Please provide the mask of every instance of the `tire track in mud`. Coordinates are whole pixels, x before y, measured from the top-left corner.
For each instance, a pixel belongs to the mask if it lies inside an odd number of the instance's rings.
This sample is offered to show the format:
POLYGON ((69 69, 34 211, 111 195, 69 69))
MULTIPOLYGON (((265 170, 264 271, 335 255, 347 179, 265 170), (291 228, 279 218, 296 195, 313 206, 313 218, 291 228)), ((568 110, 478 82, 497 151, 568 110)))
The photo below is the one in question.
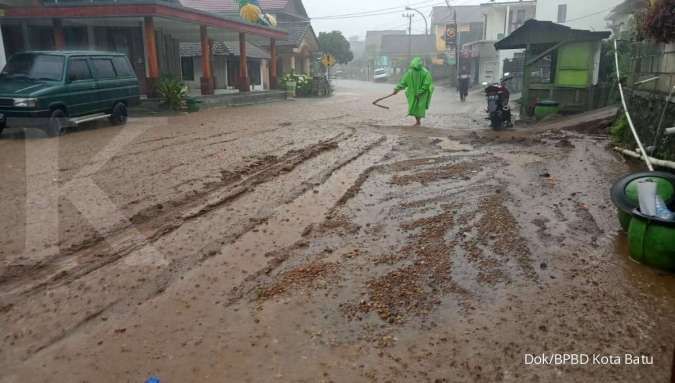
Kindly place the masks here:
MULTIPOLYGON (((247 169, 237 172, 237 177, 226 177, 221 183, 217 183, 197 194, 185 196, 181 199, 167 202, 149 207, 130 217, 129 221, 104 233, 97 233, 93 238, 70 247, 53 256, 32 265, 16 265, 5 270, 0 275, 0 285, 5 291, 1 296, 14 293, 12 289, 26 278, 41 281, 17 295, 23 295, 33 290, 41 290, 54 283, 63 283, 71 281, 116 261, 172 232, 181 226, 185 221, 199 217, 251 191, 259 184, 272 181, 274 177, 291 171, 301 163, 317 156, 326 151, 337 149, 338 143, 347 139, 353 135, 340 134, 334 137, 301 150, 294 150, 279 158, 268 158, 247 169), (118 249, 111 254, 106 244, 124 242, 129 235, 126 231, 132 226, 142 232, 147 233, 141 243, 137 241, 118 249), (73 256, 93 258, 94 262, 75 271, 62 269, 59 265, 69 265, 73 256), (208 201, 209 196, 218 193, 222 194, 208 201), (166 206, 171 207, 167 212, 166 206), (81 255, 86 250, 87 254, 81 255)), ((7 303, 0 303, 0 307, 4 307, 7 303)))
MULTIPOLYGON (((127 292, 124 297, 100 309, 93 310, 96 314, 88 315, 72 323, 63 331, 66 335, 53 338, 49 343, 31 347, 31 350, 42 350, 63 340, 75 332, 71 328, 79 329, 90 323, 95 323, 94 319, 104 313, 126 305, 130 302, 143 302, 165 291, 178 277, 178 271, 187 272, 219 253, 220 243, 233 243, 248 233, 258 233, 255 229, 265 223, 268 218, 252 221, 241 226, 241 232, 229 234, 229 238, 222 238, 215 242, 206 244, 196 252, 196 256, 172 260, 168 278, 162 278, 156 283, 157 278, 149 277, 145 288, 137 288, 136 291, 127 292)), ((280 201, 282 206, 297 204, 296 200, 303 195, 316 195, 310 190, 320 184, 319 188, 339 173, 383 143, 385 139, 381 137, 374 140, 370 140, 356 148, 345 148, 345 152, 338 161, 300 185, 294 188, 284 201, 280 201)), ((48 287, 52 288, 58 285, 70 284, 117 261, 133 252, 144 245, 141 243, 121 253, 117 253, 95 268, 81 270, 59 280, 46 282, 39 286, 37 290, 27 291, 19 297, 24 301, 29 296, 48 287)), ((201 207, 183 213, 181 225, 168 225, 150 240, 157 241, 168 234, 189 223, 206 217, 211 211, 220 209, 226 204, 235 200, 228 201, 226 196, 220 195, 213 200, 201 207)), ((339 141, 343 143, 352 135, 341 135, 328 142, 324 142, 305 149, 302 153, 295 153, 295 167, 328 151, 335 152, 339 141)), ((250 180, 244 194, 254 191, 257 184, 274 182, 279 172, 287 173, 293 170, 289 166, 289 162, 281 162, 257 173, 258 177, 250 180)), ((8 306, 3 315, 19 310, 20 302, 14 300, 15 307, 8 306)), ((22 358, 29 358, 34 352, 30 352, 22 358)))

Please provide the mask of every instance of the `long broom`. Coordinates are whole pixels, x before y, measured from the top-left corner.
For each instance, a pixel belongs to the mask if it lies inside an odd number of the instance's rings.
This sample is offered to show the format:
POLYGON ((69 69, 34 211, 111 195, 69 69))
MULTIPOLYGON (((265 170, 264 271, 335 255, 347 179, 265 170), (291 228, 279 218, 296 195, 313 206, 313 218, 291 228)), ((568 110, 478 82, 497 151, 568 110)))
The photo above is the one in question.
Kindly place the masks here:
POLYGON ((394 93, 393 93, 389 95, 378 99, 374 101, 373 102, 372 104, 378 107, 389 110, 390 108, 390 107, 382 105, 379 104, 379 102, 392 97, 396 95, 395 91, 394 93))

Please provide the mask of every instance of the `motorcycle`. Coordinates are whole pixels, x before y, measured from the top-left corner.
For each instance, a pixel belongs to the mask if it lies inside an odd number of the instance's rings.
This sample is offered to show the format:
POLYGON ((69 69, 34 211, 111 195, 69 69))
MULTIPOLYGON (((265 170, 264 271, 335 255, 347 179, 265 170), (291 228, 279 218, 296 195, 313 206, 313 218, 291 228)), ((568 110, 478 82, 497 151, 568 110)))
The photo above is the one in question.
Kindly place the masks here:
POLYGON ((491 121, 491 127, 496 130, 513 127, 511 111, 509 105, 510 93, 505 84, 513 78, 510 73, 506 73, 499 83, 489 84, 486 82, 482 85, 486 87, 485 91, 487 99, 487 112, 490 116, 486 119, 491 121))

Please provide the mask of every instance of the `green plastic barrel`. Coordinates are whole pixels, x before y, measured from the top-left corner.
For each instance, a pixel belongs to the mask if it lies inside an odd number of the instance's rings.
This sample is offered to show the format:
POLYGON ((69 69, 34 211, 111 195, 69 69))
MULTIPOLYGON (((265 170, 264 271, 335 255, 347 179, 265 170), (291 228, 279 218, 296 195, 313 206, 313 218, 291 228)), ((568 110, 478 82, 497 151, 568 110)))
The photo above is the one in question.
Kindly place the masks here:
POLYGON ((638 183, 642 181, 649 180, 653 181, 657 183, 657 193, 664 201, 668 205, 672 205, 675 197, 675 188, 672 181, 666 177, 673 178, 672 174, 656 173, 646 173, 631 175, 622 179, 613 187, 612 196, 613 200, 618 208, 618 217, 624 231, 628 231, 632 215, 632 210, 639 208, 638 183))
POLYGON ((646 218, 634 215, 631 220, 628 233, 630 248, 630 254, 632 258, 640 263, 664 270, 668 271, 675 272, 675 223, 668 223, 646 219, 646 218))
POLYGON ((535 116, 537 120, 541 120, 551 115, 559 114, 559 103, 555 101, 551 100, 543 100, 536 103, 535 109, 535 116))

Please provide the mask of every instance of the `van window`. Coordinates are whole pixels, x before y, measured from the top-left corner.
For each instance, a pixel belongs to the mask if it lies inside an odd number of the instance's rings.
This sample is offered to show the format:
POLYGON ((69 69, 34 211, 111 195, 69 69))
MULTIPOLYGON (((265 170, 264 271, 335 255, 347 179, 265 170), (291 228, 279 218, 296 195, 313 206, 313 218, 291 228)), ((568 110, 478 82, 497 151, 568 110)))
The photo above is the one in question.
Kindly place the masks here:
POLYGON ((69 64, 68 71, 68 81, 73 81, 88 80, 93 78, 91 72, 87 63, 86 59, 80 58, 78 59, 71 59, 69 64))
POLYGON ((128 77, 135 76, 135 74, 130 67, 128 60, 124 57, 115 57, 111 60, 113 61, 114 68, 116 72, 119 77, 128 77))
POLYGON ((63 56, 25 53, 16 55, 11 58, 3 70, 2 75, 12 78, 21 77, 36 80, 63 80, 63 69, 65 60, 63 56))
POLYGON ((95 69, 97 79, 110 79, 116 77, 112 62, 110 59, 94 58, 92 61, 95 69))

